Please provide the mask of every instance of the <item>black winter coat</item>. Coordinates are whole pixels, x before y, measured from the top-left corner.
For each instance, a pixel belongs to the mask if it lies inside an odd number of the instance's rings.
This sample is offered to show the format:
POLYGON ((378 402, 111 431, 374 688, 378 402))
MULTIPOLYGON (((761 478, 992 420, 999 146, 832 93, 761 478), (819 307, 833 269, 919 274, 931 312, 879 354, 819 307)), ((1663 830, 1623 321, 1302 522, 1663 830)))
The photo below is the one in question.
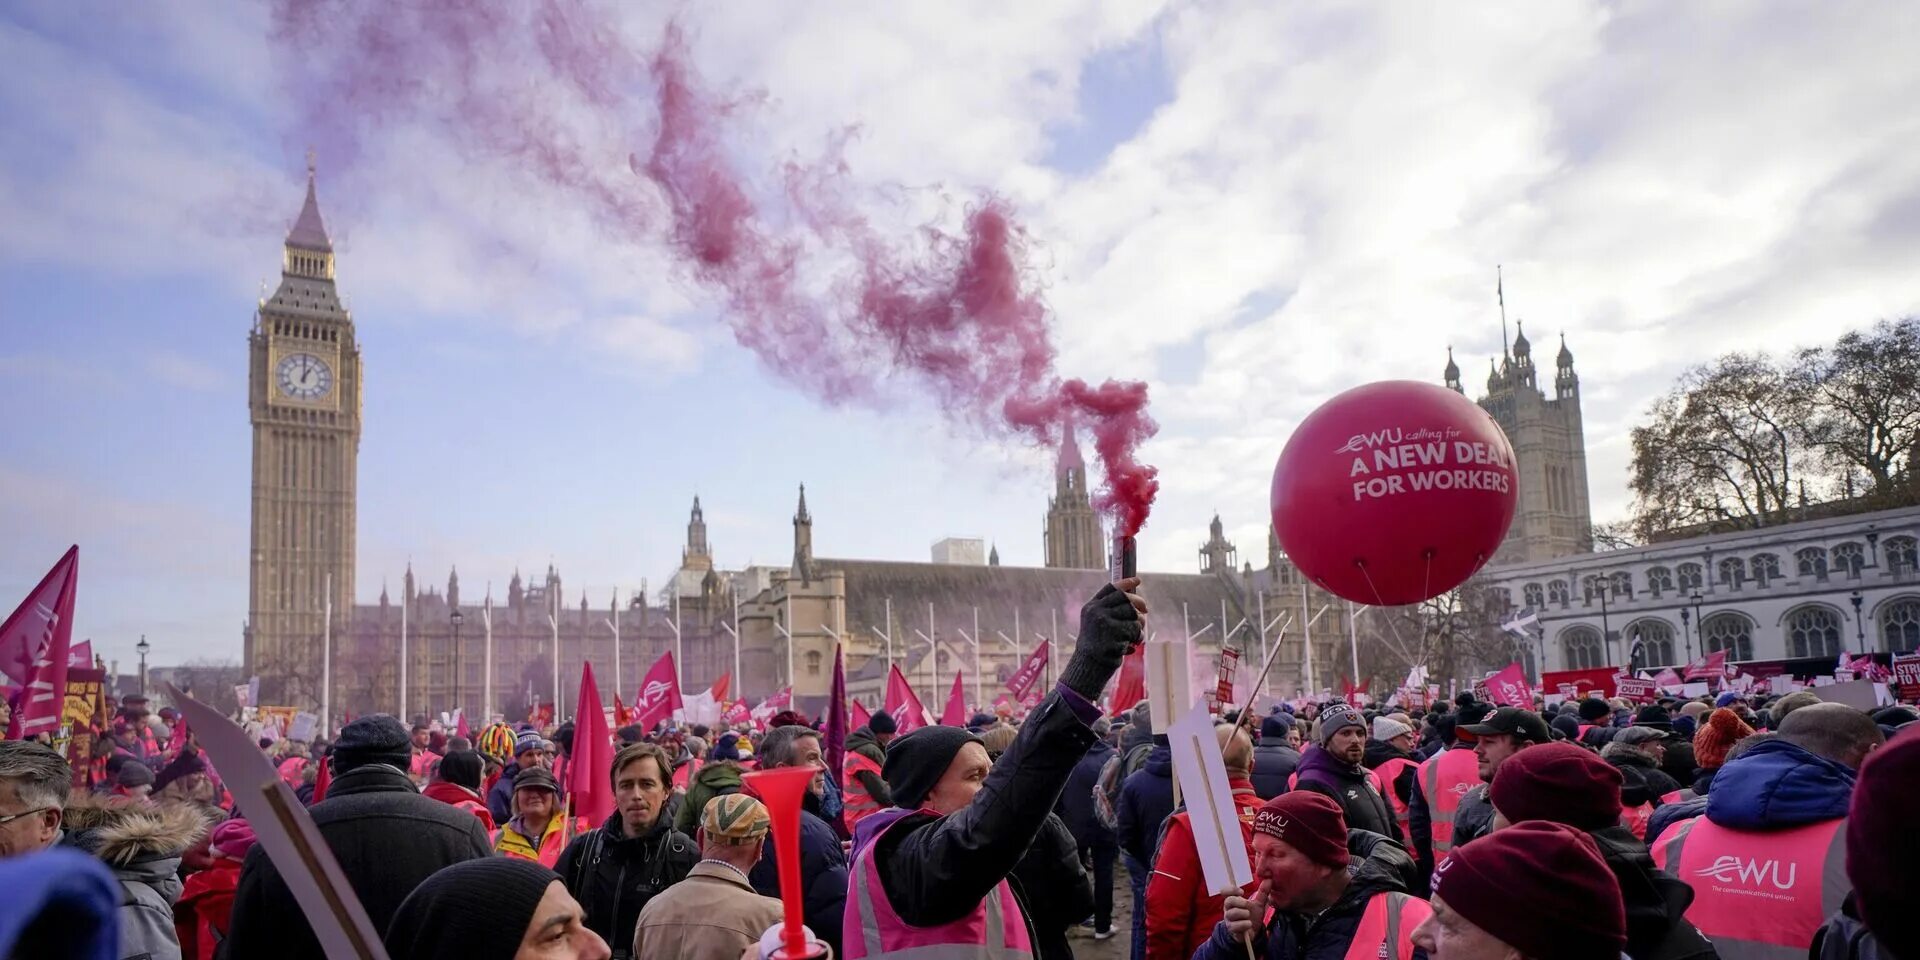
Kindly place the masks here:
POLYGON ((1253 749, 1253 767, 1250 778, 1257 796, 1263 800, 1270 800, 1288 791, 1288 779, 1296 770, 1301 760, 1301 754, 1283 740, 1264 741, 1253 749))
POLYGON ((1490 799, 1489 786, 1484 782, 1473 787, 1464 795, 1455 811, 1453 821, 1452 846, 1456 848, 1490 833, 1495 812, 1490 799))
MULTIPOLYGON (((1410 893, 1417 868, 1405 849, 1386 836, 1356 829, 1349 832, 1349 885, 1331 907, 1315 916, 1275 911, 1266 928, 1254 935, 1253 951, 1269 960, 1345 960, 1369 900, 1379 893, 1410 893)), ((1238 960, 1246 955, 1246 943, 1230 938, 1224 921, 1216 925, 1212 938, 1195 953, 1193 960, 1238 960)), ((1426 960, 1424 949, 1414 949, 1415 960, 1426 960)))
MULTIPOLYGON (((325 799, 308 810, 377 931, 383 931, 405 897, 430 875, 451 864, 492 855, 488 836, 472 813, 423 796, 400 768, 370 763, 334 776, 325 799)), ((235 894, 230 935, 223 943, 221 956, 235 958, 265 957, 324 960, 324 955, 301 908, 261 846, 248 853, 235 894)))
POLYGON ((1374 787, 1370 771, 1364 767, 1344 762, 1319 747, 1311 747, 1304 753, 1295 790, 1323 793, 1340 804, 1349 830, 1362 830, 1387 836, 1398 836, 1398 826, 1386 798, 1374 787))
POLYGON ((1068 929, 1093 913, 1094 901, 1092 882, 1078 855, 1076 840, 1060 817, 1049 813, 1043 828, 1009 878, 1018 898, 1025 906, 1031 928, 1035 936, 1036 955, 1043 960, 1073 960, 1074 954, 1067 937, 1068 929))
POLYGON ((1120 849, 1148 867, 1154 861, 1161 825, 1174 810, 1171 754, 1168 746, 1155 744, 1144 766, 1129 776, 1123 785, 1116 813, 1120 849))
POLYGON ((1683 915, 1695 896, 1689 884, 1656 870, 1646 845, 1634 837, 1626 826, 1613 826, 1589 833, 1620 885, 1626 914, 1628 937, 1625 953, 1632 960, 1713 960, 1717 955, 1712 945, 1683 915))
POLYGON ((570 892, 586 911, 587 926, 608 942, 616 959, 630 955, 640 911, 650 899, 667 887, 684 879, 701 857, 697 844, 689 837, 672 829, 663 811, 647 834, 633 839, 623 836, 620 813, 616 811, 603 826, 577 836, 563 851, 554 868, 570 892))
POLYGON ((1097 845, 1113 845, 1116 835, 1100 823, 1094 810, 1094 792, 1098 787, 1100 774, 1107 761, 1117 755, 1115 748, 1103 741, 1096 741, 1074 767, 1055 807, 1055 812, 1080 847, 1092 848, 1097 845))
POLYGON ((1881 947, 1873 933, 1858 916, 1854 897, 1850 893, 1842 906, 1816 933, 1808 953, 1811 960, 1895 960, 1891 954, 1881 947))
MULTIPOLYGON (((1052 809, 1077 762, 1097 738, 1056 691, 1031 714, 969 805, 945 817, 923 812, 909 814, 892 824, 874 844, 873 854, 885 894, 896 913, 907 923, 921 928, 948 924, 968 915, 1004 879, 1009 878, 1047 822, 1035 812, 1052 809)), ((1027 902, 1022 908, 1031 915, 1035 905, 1027 902)), ((856 831, 856 851, 865 837, 856 831)))
MULTIPOLYGON (((843 918, 849 882, 848 861, 840 840, 830 825, 817 814, 817 798, 808 793, 801 818, 800 841, 802 885, 805 891, 803 918, 806 925, 833 948, 834 956, 840 956, 843 918)), ((778 859, 774 844, 770 840, 764 844, 762 858, 749 873, 749 879, 755 890, 765 896, 779 900, 778 859)))

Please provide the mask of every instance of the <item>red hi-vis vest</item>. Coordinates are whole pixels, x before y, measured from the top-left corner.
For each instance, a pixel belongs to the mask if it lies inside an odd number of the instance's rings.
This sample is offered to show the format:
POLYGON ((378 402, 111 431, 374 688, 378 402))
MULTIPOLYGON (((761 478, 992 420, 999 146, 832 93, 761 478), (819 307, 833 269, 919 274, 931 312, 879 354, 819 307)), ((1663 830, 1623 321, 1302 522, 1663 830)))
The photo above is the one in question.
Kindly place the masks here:
POLYGON ((1436 863, 1452 849, 1453 817, 1466 793, 1481 782, 1478 772, 1478 759, 1471 749, 1449 748, 1422 764, 1420 778, 1423 794, 1429 807, 1433 853, 1436 863))
POLYGON ((843 824, 850 833, 860 821, 882 809, 878 800, 870 795, 866 787, 856 774, 867 771, 877 778, 881 777, 882 767, 863 755, 850 751, 846 754, 841 777, 841 784, 843 800, 843 824))
POLYGON ((1628 808, 1623 808, 1621 820, 1622 825, 1627 826, 1636 838, 1645 843, 1645 836, 1650 820, 1655 808, 1651 802, 1646 802, 1636 807, 1628 808))
POLYGON ((1412 931, 1433 914, 1429 902, 1402 892, 1379 893, 1369 900, 1348 950, 1344 956, 1345 960, 1410 960, 1414 955, 1414 946, 1411 940, 1412 931))
POLYGON ((880 837, 898 825, 898 820, 885 826, 857 855, 851 869, 852 887, 846 900, 843 931, 843 956, 848 960, 1028 960, 1035 955, 1023 914, 1007 882, 1003 879, 971 912, 957 921, 934 927, 914 927, 900 918, 888 901, 874 856, 880 837))
POLYGON ((1651 850, 1657 867, 1691 885, 1696 897, 1684 916, 1710 939, 1721 960, 1798 960, 1805 957, 1815 935, 1828 917, 1838 910, 1853 887, 1845 874, 1845 818, 1823 821, 1783 831, 1742 831, 1719 826, 1702 816, 1675 824, 1659 837, 1651 850))
POLYGON ((1394 784, 1406 769, 1419 766, 1417 762, 1410 759, 1396 757, 1383 763, 1373 771, 1375 781, 1388 803, 1399 826, 1402 841, 1410 851, 1413 847, 1410 823, 1410 804, 1395 793, 1394 784))

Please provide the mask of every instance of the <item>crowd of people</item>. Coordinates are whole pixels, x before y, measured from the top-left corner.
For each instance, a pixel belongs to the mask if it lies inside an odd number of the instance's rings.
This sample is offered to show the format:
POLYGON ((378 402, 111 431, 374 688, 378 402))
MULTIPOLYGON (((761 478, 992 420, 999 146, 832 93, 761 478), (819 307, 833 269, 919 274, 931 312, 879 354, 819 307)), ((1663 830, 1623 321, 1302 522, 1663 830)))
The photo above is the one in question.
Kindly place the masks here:
MULTIPOLYGON (((1024 717, 977 715, 968 727, 924 726, 904 733, 885 711, 833 743, 823 720, 783 711, 763 725, 620 727, 608 776, 615 810, 598 824, 570 814, 575 727, 492 724, 470 737, 380 714, 351 720, 328 742, 264 742, 395 960, 659 957, 724 959, 783 956, 783 895, 799 906, 808 955, 855 958, 1073 957, 1075 944, 1118 937, 1117 865, 1132 887, 1131 960, 1454 959, 1920 958, 1917 834, 1904 823, 1920 778, 1920 725, 1908 706, 1866 712, 1805 693, 1634 703, 1599 698, 1498 708, 1467 695, 1423 711, 1307 703, 1217 717, 1216 736, 1253 882, 1232 892, 1210 888, 1169 747, 1144 702, 1111 717, 1100 705, 1148 613, 1134 579, 1106 587, 1083 608, 1079 638, 1053 689, 1024 717), (798 814, 798 888, 782 890, 771 799, 757 795, 750 770, 811 769, 798 814)), ((117 708, 90 777, 39 741, 0 741, 1 954, 14 957, 177 958, 326 957, 287 879, 177 717, 132 699, 117 708)))

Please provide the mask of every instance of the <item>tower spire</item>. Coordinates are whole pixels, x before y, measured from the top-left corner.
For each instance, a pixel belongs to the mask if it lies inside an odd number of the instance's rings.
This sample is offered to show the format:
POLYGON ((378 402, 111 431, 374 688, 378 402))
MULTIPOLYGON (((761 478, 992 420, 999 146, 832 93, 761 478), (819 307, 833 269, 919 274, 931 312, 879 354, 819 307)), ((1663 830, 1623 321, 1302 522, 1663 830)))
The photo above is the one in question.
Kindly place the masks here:
POLYGON ((1502 265, 1496 264, 1496 291, 1501 316, 1503 346, 1502 359, 1510 359, 1509 343, 1507 332, 1507 319, 1504 306, 1503 275, 1502 265))

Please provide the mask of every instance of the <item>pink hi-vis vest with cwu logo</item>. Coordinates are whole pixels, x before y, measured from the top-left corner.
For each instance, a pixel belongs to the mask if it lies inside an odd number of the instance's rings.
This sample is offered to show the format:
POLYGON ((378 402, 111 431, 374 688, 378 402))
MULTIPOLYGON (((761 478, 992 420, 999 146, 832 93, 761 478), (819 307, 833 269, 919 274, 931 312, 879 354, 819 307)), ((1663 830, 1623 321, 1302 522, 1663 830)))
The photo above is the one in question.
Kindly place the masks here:
POLYGON ((900 918, 888 901, 873 854, 884 834, 898 826, 898 820, 884 827, 857 855, 851 869, 853 884, 846 901, 843 931, 843 953, 846 960, 1027 960, 1034 956, 1024 917, 1008 883, 1004 879, 968 914, 959 920, 936 927, 914 927, 900 918))
POLYGON ((1378 893, 1370 899, 1344 960, 1410 960, 1414 955, 1414 946, 1411 940, 1412 931, 1433 914, 1428 902, 1401 892, 1378 893))
POLYGON ((1375 782, 1389 805, 1400 830, 1400 840, 1409 850, 1413 849, 1410 822, 1410 804, 1398 796, 1394 789, 1394 783, 1408 767, 1419 767, 1415 760, 1395 757, 1384 762, 1372 772, 1375 782))
POLYGON ((1481 782, 1478 772, 1478 759, 1473 751, 1456 747, 1446 749, 1423 764, 1419 775, 1423 793, 1429 807, 1433 855, 1436 861, 1443 859, 1452 847, 1453 817, 1466 793, 1481 782))
POLYGON ((1721 960, 1798 960, 1805 957, 1816 932, 1840 906, 1852 887, 1845 873, 1845 819, 1833 819, 1782 831, 1744 831, 1721 827, 1702 817, 1676 823, 1658 838, 1651 850, 1657 867, 1691 885, 1696 897, 1684 916, 1711 940, 1721 960))

